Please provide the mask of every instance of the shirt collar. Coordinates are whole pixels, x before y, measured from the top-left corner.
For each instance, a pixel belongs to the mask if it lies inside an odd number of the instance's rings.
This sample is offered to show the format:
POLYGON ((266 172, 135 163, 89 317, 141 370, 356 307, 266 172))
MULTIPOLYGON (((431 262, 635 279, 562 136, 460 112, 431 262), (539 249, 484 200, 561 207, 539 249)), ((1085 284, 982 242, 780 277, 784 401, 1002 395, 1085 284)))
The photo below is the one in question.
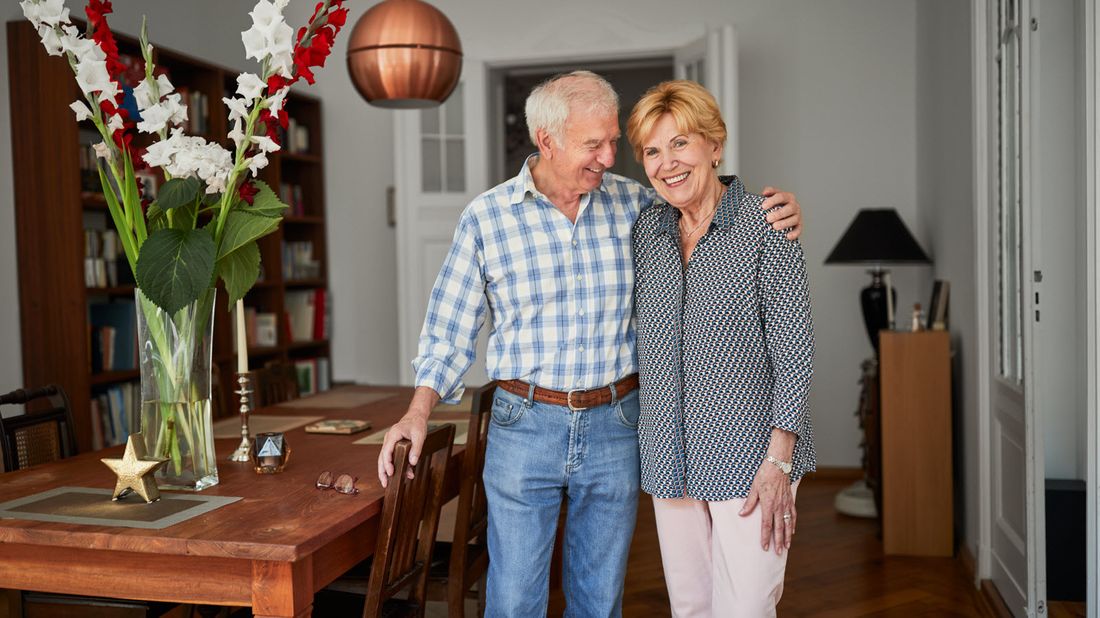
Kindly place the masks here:
MULTIPOLYGON (((719 176, 719 179, 727 188, 718 205, 711 224, 723 228, 729 228, 734 224, 738 208, 744 198, 745 192, 743 184, 738 176, 719 176)), ((658 223, 657 232, 672 235, 678 235, 677 228, 681 213, 675 208, 666 203, 666 207, 658 223)))
MULTIPOLYGON (((539 155, 534 153, 526 158, 514 185, 510 198, 510 205, 517 205, 522 204, 528 195, 544 201, 549 204, 550 200, 535 185, 531 171, 531 167, 536 161, 539 155)), ((590 202, 593 193, 606 191, 607 175, 606 171, 601 185, 595 190, 581 197, 582 211, 584 206, 590 202)))

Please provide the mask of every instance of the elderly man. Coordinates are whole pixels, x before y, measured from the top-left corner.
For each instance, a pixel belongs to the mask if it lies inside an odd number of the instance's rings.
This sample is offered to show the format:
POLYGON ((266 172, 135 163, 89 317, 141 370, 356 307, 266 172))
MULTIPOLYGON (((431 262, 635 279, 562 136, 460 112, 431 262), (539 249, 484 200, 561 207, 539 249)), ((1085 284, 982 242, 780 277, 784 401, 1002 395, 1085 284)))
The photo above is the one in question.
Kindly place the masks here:
MULTIPOLYGON (((393 473, 393 445, 402 438, 412 440, 411 463, 415 463, 424 440, 429 413, 439 401, 456 402, 463 392, 461 378, 474 360, 477 335, 488 314, 491 318, 486 367, 497 382, 483 476, 489 505, 487 616, 525 617, 546 615, 549 565, 562 496, 568 497, 564 559, 564 588, 570 616, 620 616, 623 581, 635 520, 639 486, 638 413, 631 245, 631 228, 640 211, 653 203, 655 193, 636 182, 605 172, 613 165, 620 136, 617 94, 605 80, 584 70, 552 78, 533 90, 526 103, 526 121, 539 154, 529 157, 518 176, 477 197, 461 215, 450 251, 432 290, 415 364, 417 389, 405 417, 388 431, 378 462, 379 478, 384 487, 393 473)), ((770 191, 763 209, 788 204, 772 216, 778 229, 792 228, 797 237, 801 211, 792 195, 770 191)))

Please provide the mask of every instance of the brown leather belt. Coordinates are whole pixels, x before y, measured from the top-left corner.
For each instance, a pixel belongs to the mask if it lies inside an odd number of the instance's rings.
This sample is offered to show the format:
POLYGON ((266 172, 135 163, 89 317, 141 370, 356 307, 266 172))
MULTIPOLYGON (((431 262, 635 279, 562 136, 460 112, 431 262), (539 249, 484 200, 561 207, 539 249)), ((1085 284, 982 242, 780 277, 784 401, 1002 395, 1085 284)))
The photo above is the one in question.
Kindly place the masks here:
MULTIPOLYGON (((536 402, 567 407, 574 412, 607 404, 613 400, 611 386, 588 390, 575 389, 570 391, 558 391, 535 386, 533 398, 536 402)), ((634 373, 624 378, 614 384, 615 397, 619 399, 639 387, 638 373, 634 373)), ((509 392, 526 398, 530 391, 529 383, 519 380, 498 381, 497 386, 509 392)))

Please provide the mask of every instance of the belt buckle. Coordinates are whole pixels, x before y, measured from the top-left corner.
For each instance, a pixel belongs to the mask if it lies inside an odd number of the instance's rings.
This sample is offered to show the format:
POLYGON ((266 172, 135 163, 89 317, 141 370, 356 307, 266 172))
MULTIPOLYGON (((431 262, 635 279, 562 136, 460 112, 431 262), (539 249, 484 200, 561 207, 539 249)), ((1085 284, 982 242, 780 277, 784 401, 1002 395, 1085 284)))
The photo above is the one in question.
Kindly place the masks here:
POLYGON ((567 392, 567 406, 572 412, 583 411, 587 409, 586 407, 575 407, 571 402, 573 394, 578 392, 583 393, 587 391, 584 389, 572 389, 567 392))

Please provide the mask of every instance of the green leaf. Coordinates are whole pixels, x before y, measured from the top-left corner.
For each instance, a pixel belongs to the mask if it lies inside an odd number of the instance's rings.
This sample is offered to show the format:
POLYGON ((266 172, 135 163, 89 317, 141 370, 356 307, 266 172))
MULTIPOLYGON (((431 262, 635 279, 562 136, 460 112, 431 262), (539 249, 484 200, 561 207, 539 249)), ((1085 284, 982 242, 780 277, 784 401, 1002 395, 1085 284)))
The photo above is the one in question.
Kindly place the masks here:
POLYGON ((261 257, 257 243, 249 242, 220 259, 216 262, 216 273, 225 283, 225 287, 229 295, 228 307, 233 308, 238 300, 242 298, 254 284, 258 278, 261 257))
POLYGON ((162 209, 166 211, 195 202, 203 189, 202 184, 197 178, 191 177, 187 178, 173 178, 160 187, 157 201, 162 209))
POLYGON ((149 300, 171 315, 197 299, 210 286, 214 271, 216 247, 209 232, 202 230, 161 229, 151 234, 141 248, 137 262, 136 277, 137 283, 149 300))
POLYGON ((257 194, 254 198, 253 204, 241 203, 234 207, 259 216, 272 217, 281 217, 284 213, 288 206, 279 200, 278 196, 274 192, 267 184, 255 179, 254 184, 258 190, 257 194))
POLYGON ((277 217, 260 216, 246 210, 235 207, 226 217, 226 221, 222 234, 221 244, 218 248, 218 260, 222 259, 245 245, 267 235, 277 229, 281 219, 277 217))
POLYGON ((146 209, 146 215, 147 225, 150 232, 154 232, 158 230, 168 227, 168 220, 165 212, 162 210, 157 202, 152 202, 146 209))

